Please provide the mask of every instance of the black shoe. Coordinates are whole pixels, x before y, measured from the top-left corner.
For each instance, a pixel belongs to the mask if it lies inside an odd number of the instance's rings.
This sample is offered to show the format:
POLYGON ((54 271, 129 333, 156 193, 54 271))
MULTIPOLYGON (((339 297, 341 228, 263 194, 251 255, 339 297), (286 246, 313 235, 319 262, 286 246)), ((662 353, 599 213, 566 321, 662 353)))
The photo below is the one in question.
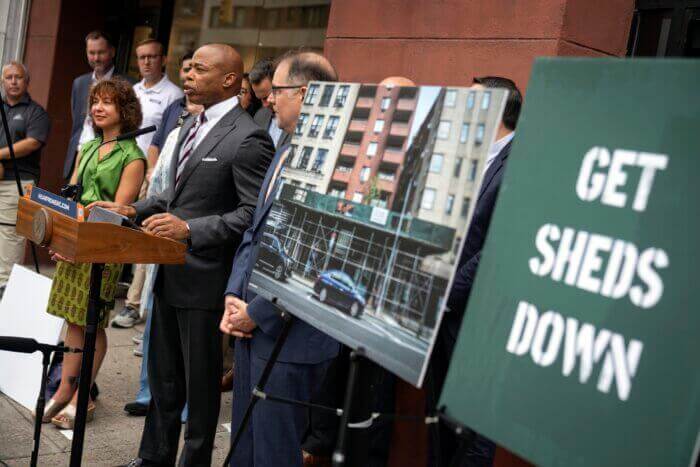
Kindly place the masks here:
MULTIPOLYGON (((148 405, 137 402, 129 402, 124 407, 124 411, 128 413, 129 415, 134 416, 145 416, 147 413, 148 405)), ((142 464, 137 464, 140 465, 142 464)))

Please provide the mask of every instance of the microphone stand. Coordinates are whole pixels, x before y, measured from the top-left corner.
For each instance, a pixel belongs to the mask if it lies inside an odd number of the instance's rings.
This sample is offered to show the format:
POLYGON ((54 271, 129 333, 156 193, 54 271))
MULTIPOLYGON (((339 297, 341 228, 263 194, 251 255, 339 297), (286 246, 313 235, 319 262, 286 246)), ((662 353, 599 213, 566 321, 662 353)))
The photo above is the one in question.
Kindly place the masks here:
POLYGON ((31 458, 30 467, 37 467, 40 442, 45 406, 45 393, 47 384, 49 367, 51 359, 51 351, 42 351, 43 358, 42 361, 42 373, 40 389, 35 409, 34 430, 34 443, 31 458))
MULTIPOLYGON (((19 197, 24 196, 23 190, 16 161, 16 158, 9 128, 7 117, 4 106, 4 99, 0 99, 0 111, 4 132, 8 146, 10 156, 13 166, 13 170, 19 197)), ((36 272, 40 273, 36 250, 34 243, 30 242, 33 260, 36 272)))
POLYGON ((33 353, 38 350, 42 352, 42 372, 40 388, 35 408, 34 431, 34 441, 30 465, 33 467, 37 466, 42 426, 42 421, 45 409, 45 393, 47 384, 49 367, 51 360, 51 354, 55 352, 58 353, 71 352, 78 353, 83 351, 80 349, 74 349, 66 347, 46 344, 38 344, 33 341, 37 347, 30 349, 4 349, 2 350, 26 353, 33 353))

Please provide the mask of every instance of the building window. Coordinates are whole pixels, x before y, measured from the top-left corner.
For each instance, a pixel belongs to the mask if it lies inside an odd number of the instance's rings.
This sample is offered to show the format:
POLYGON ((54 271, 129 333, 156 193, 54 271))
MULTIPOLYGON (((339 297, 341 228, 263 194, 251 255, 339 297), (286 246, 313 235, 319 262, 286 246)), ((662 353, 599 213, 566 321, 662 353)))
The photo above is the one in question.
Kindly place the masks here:
POLYGON ((339 116, 330 116, 324 132, 323 138, 328 139, 332 139, 335 135, 336 131, 339 121, 339 116))
POLYGON ((344 188, 343 190, 336 188, 334 188, 329 191, 329 195, 340 198, 344 198, 345 196, 345 192, 344 188))
POLYGON ((445 212, 447 215, 451 215, 454 206, 455 196, 450 194, 451 195, 448 195, 445 207, 445 212))
POLYGON ((317 148, 316 158, 313 163, 311 170, 313 172, 320 173, 323 165, 326 159, 329 150, 322 148, 317 148))
POLYGON ((302 152, 296 165, 296 169, 306 170, 314 147, 308 146, 303 146, 302 152))
POLYGON ((451 90, 447 90, 445 95, 444 104, 447 107, 454 107, 456 103, 457 94, 457 90, 449 89, 451 90))
POLYGON ((395 177, 395 173, 393 172, 379 171, 377 176, 379 180, 390 181, 394 181, 395 177))
POLYGON ((296 153, 297 147, 297 145, 293 144, 291 146, 290 144, 290 149, 286 157, 284 162, 284 166, 291 166, 296 153))
POLYGON ((375 156, 377 151, 377 143, 375 142, 370 142, 367 147, 366 154, 368 157, 375 156))
POLYGON ((469 131, 469 123, 463 123, 461 128, 460 137, 460 143, 466 143, 468 139, 469 131))
POLYGON ((421 205, 421 208, 427 210, 432 210, 434 205, 435 200, 436 190, 431 188, 426 188, 423 193, 421 205))
POLYGON ((470 91, 467 98, 467 109, 472 109, 474 106, 475 97, 475 93, 474 91, 470 91))
POLYGON ((453 177, 458 179, 460 175, 463 158, 459 157, 456 160, 454 168, 453 177))
POLYGON ((457 255, 459 248, 461 244, 461 237, 459 236, 458 235, 455 239, 453 247, 453 252, 452 250, 453 255, 457 255))
POLYGON ((374 133, 379 133, 383 130, 384 126, 384 120, 380 119, 379 119, 375 121, 374 129, 374 133))
POLYGON ((312 121, 308 134, 309 137, 317 137, 321 126, 324 119, 324 115, 315 115, 312 121))
POLYGON ((371 168, 369 167, 363 167, 360 172, 360 182, 364 183, 368 181, 370 176, 371 168))
POLYGON ((450 121, 442 120, 444 121, 440 121, 438 129, 437 136, 440 139, 448 139, 451 127, 451 123, 450 121))
POLYGON ((309 115, 304 113, 302 113, 298 119, 295 131, 295 135, 300 136, 302 135, 304 126, 305 126, 307 121, 308 121, 309 115))
POLYGON ((468 179, 469 181, 473 181, 476 179, 476 175, 478 166, 478 160, 471 160, 470 163, 470 167, 468 179))
POLYGON ((332 95, 335 88, 335 85, 325 85, 324 88, 319 104, 319 106, 323 107, 327 107, 329 104, 331 100, 332 95))
POLYGON ((481 123, 477 125, 477 127, 475 139, 475 144, 480 146, 483 142, 484 137, 485 127, 483 123, 481 123))
POLYGON ((382 98, 380 106, 381 111, 386 111, 389 107, 391 103, 391 98, 389 97, 385 97, 383 98, 382 98))
POLYGON ((304 103, 305 104, 312 105, 314 104, 319 91, 319 85, 317 84, 312 84, 308 87, 304 103))
POLYGON ((470 205, 470 198, 466 197, 464 197, 462 205, 460 215, 461 217, 466 218, 468 214, 470 205))
POLYGON ((357 203, 361 203, 363 199, 363 193, 358 191, 353 194, 352 201, 357 203))
POLYGON ((335 101, 335 107, 343 107, 346 103, 349 92, 349 86, 347 85, 341 85, 338 90, 335 101))
POLYGON ((488 109, 490 104, 491 93, 492 92, 488 91, 483 93, 481 104, 481 109, 484 110, 488 109))
POLYGON ((444 156, 441 154, 436 153, 432 155, 430 162, 429 171, 432 173, 440 173, 442 168, 444 156))

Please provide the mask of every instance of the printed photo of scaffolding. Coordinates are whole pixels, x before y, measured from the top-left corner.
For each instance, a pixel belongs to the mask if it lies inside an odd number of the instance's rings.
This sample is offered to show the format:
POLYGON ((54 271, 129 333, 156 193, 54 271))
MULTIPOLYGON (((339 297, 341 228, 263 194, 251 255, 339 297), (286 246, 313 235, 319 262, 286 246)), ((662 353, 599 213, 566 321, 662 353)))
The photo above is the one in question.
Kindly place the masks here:
POLYGON ((268 299, 274 298, 281 307, 352 348, 362 348, 366 356, 410 383, 420 387, 458 259, 491 145, 499 124, 507 92, 491 89, 424 87, 386 87, 369 84, 333 83, 311 83, 282 173, 282 183, 269 214, 250 288, 268 299))

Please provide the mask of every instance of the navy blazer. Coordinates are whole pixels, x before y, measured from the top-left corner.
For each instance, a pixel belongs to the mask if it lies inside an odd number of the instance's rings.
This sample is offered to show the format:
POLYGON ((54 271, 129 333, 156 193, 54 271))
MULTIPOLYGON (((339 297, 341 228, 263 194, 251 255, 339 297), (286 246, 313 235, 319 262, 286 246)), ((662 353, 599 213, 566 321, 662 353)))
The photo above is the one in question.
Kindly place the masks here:
POLYGON ((450 342, 450 348, 456 341, 471 289, 479 263, 482 251, 487 234, 505 170, 506 162, 512 146, 512 140, 501 151, 489 167, 484 176, 477 201, 465 241, 452 287, 448 296, 447 307, 451 310, 444 315, 441 330, 446 336, 450 342))
MULTIPOLYGON (((264 298, 248 291, 248 284, 255 265, 267 218, 273 203, 275 193, 270 193, 269 198, 265 199, 272 176, 283 154, 290 146, 286 145, 278 150, 269 168, 260 190, 252 225, 245 232, 235 256, 226 291, 227 295, 237 296, 248 303, 248 314, 257 325, 251 339, 251 353, 260 359, 267 359, 282 328, 283 323, 279 308, 264 298)), ((333 339, 302 320, 296 320, 278 357, 278 361, 286 363, 307 364, 316 364, 336 357, 340 349, 340 344, 333 339)))

